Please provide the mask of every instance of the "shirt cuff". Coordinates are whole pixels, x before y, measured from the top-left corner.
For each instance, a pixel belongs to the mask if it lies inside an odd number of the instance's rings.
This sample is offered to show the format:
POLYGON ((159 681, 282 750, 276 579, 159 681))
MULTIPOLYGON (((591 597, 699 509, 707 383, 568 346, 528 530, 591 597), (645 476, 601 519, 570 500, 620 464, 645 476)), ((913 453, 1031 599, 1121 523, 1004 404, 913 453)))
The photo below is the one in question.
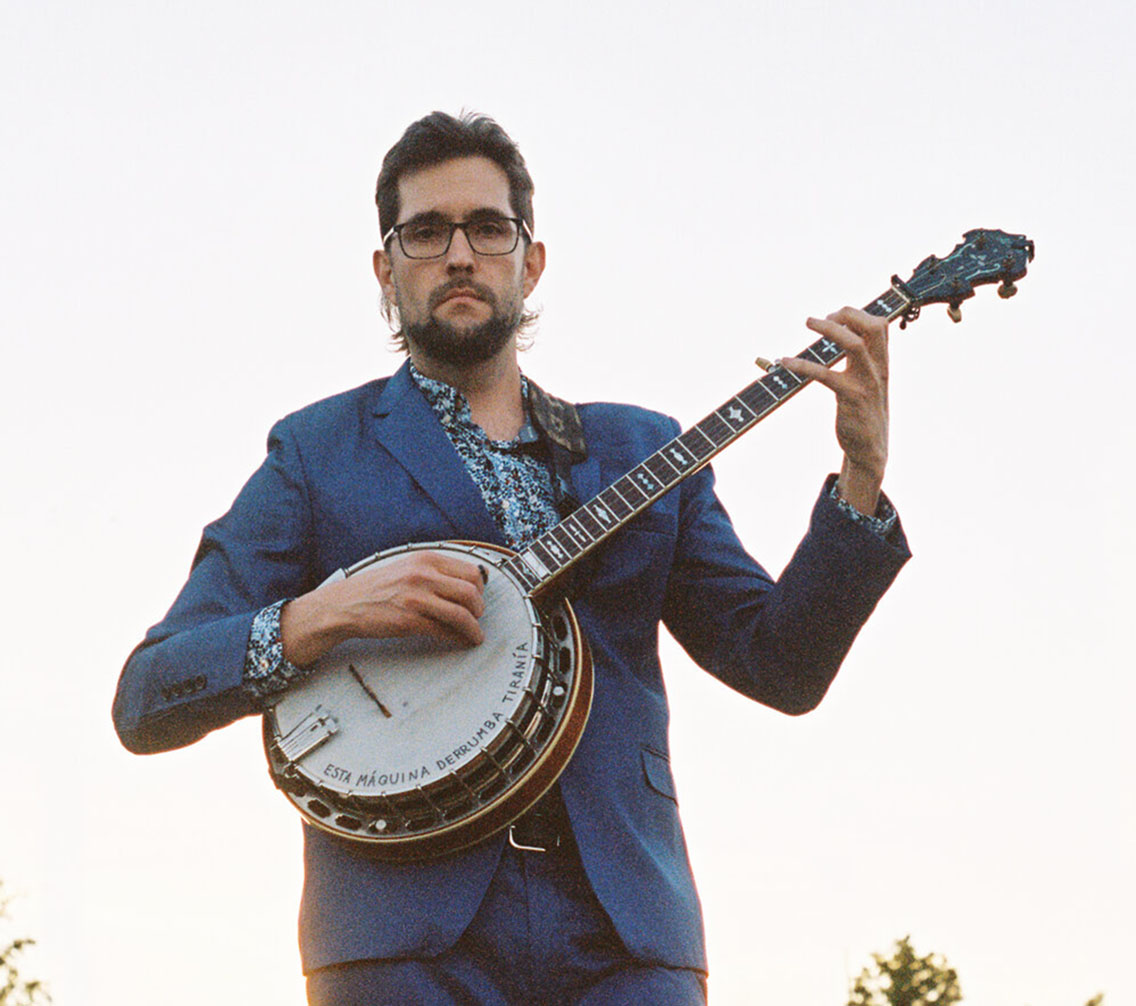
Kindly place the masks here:
POLYGON ((895 526, 897 521, 897 513, 889 499, 881 491, 875 514, 870 516, 863 514, 838 494, 836 484, 836 479, 833 479, 829 494, 830 498, 834 500, 839 510, 854 522, 862 525, 880 537, 885 539, 895 526))
POLYGON ((284 657, 280 629, 280 615, 282 608, 290 599, 283 599, 259 611, 252 621, 243 672, 243 687, 258 701, 263 703, 286 690, 290 685, 304 677, 308 672, 291 663, 284 657))

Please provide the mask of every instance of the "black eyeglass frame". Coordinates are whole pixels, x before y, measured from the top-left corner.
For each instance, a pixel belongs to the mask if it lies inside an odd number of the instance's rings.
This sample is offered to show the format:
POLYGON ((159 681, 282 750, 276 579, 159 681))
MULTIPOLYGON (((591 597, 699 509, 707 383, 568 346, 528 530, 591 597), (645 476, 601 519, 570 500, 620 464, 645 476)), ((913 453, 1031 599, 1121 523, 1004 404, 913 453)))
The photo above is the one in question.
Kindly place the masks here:
POLYGON ((452 244, 454 233, 460 229, 475 254, 487 257, 497 257, 512 254, 519 244, 523 233, 531 243, 535 239, 527 223, 523 218, 499 216, 494 215, 494 219, 506 220, 516 225, 516 241, 508 251, 494 252, 480 252, 474 246, 467 228, 472 225, 485 221, 485 217, 481 216, 461 222, 451 221, 439 221, 449 227, 449 235, 444 249, 435 254, 427 256, 418 256, 408 253, 402 241, 402 229, 418 221, 414 219, 392 226, 382 238, 384 248, 392 235, 397 236, 401 251, 407 258, 418 261, 423 261, 441 258, 447 254, 452 244))

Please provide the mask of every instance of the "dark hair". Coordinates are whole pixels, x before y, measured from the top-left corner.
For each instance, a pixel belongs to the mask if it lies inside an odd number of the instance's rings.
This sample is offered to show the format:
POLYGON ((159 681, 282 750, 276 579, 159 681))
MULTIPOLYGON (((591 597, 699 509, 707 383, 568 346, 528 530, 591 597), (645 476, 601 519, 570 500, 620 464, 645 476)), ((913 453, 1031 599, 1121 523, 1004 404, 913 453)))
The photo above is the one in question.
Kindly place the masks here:
POLYGON ((381 234, 386 234, 397 221, 400 210, 398 188, 399 180, 404 174, 462 157, 483 156, 495 162, 507 176, 512 210, 525 221, 531 233, 535 231, 532 202, 534 184, 517 145, 491 117, 472 112, 462 112, 460 119, 438 110, 410 125, 384 158, 376 185, 376 199, 381 234))
MULTIPOLYGON (((396 222, 400 211, 398 184, 403 175, 457 158, 483 156, 497 164, 505 172, 508 182, 511 209, 528 224, 529 234, 535 232, 532 200, 534 184, 517 145, 499 124, 487 115, 463 111, 458 118, 440 111, 435 111, 409 126, 384 157, 376 185, 375 199, 378 210, 380 234, 384 236, 396 222)), ((518 327, 518 334, 523 337, 537 320, 537 312, 524 311, 518 327)), ((398 313, 383 294, 381 300, 382 313, 394 328, 398 313)), ((408 345, 400 330, 391 337, 394 348, 407 352, 408 345)), ((519 346, 526 349, 527 340, 521 339, 519 346)))

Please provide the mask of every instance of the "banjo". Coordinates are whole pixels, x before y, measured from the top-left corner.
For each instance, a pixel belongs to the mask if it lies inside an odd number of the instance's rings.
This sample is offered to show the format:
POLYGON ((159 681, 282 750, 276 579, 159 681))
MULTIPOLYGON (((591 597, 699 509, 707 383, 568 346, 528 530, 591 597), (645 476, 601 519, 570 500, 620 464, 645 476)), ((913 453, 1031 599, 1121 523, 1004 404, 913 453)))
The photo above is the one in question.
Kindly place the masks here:
MULTIPOLYGON (((346 640, 324 655, 306 678, 284 693, 265 713, 262 732, 271 776, 279 789, 312 826, 368 847, 378 859, 404 861, 448 854, 500 832, 533 806, 556 780, 575 751, 587 721, 594 687, 589 647, 570 605, 555 589, 562 573, 810 383, 760 359, 765 374, 635 467, 518 552, 489 544, 464 541, 415 543, 380 552, 332 575, 328 583, 424 550, 447 554, 477 564, 484 580, 483 644, 468 650, 421 637, 346 640)), ((1031 239, 997 230, 971 230, 946 258, 927 257, 905 283, 893 276, 890 289, 866 306, 865 312, 907 325, 926 303, 946 303, 951 319, 960 321, 959 303, 974 295, 974 286, 998 282, 1001 297, 1011 297, 1035 252, 1031 239)), ((798 355, 830 367, 845 355, 835 343, 822 337, 798 355)))

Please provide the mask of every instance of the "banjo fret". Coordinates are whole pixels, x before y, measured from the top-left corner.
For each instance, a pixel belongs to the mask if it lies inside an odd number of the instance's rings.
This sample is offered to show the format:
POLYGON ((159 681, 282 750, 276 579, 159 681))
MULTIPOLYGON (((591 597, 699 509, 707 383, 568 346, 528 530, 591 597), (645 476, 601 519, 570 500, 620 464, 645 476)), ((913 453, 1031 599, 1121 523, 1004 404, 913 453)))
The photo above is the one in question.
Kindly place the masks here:
POLYGON ((571 535, 564 527, 563 521, 544 535, 541 540, 546 543, 548 549, 564 566, 572 558, 580 553, 580 547, 576 544, 571 535))
POLYGON ((605 529, 586 507, 578 509, 573 515, 583 526, 593 541, 598 540, 606 533, 605 529))
POLYGON ((573 538, 574 541, 582 547, 586 547, 594 544, 595 538, 589 534, 584 526, 579 513, 575 513, 563 521, 562 525, 569 533, 573 538))
MULTIPOLYGON (((657 479, 661 485, 666 486, 679 470, 675 463, 661 453, 656 453, 645 459, 641 466, 657 479)), ((644 487, 650 489, 649 485, 644 487)))
POLYGON ((596 498, 607 504, 621 521, 627 518, 635 509, 634 505, 620 493, 617 482, 600 494, 596 498))
POLYGON ((709 420, 716 418, 723 424, 728 427, 728 431, 718 443, 719 448, 728 444, 734 435, 746 429, 750 422, 756 421, 757 417, 739 397, 736 396, 712 414, 709 420))
POLYGON ((717 447, 715 442, 701 427, 707 420, 703 420, 679 436, 677 440, 696 462, 700 462, 709 457, 714 453, 717 447))

